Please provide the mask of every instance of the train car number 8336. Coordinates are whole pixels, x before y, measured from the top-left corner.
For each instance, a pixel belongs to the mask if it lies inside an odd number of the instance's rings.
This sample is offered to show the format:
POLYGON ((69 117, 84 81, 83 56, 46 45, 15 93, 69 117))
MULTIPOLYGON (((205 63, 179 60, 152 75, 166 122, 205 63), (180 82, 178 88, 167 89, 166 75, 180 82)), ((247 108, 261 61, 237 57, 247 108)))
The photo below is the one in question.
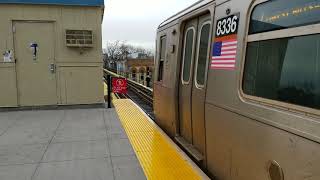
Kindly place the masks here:
POLYGON ((225 18, 223 18, 217 21, 216 37, 226 36, 227 35, 236 34, 238 29, 239 16, 239 12, 238 14, 232 15, 225 18))

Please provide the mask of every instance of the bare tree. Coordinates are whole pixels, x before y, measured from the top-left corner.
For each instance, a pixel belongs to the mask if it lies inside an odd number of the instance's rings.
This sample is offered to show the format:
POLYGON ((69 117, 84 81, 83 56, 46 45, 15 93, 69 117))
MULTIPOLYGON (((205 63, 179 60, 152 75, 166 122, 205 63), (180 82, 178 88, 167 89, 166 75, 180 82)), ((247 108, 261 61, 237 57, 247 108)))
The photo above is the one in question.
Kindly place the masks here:
POLYGON ((121 47, 124 45, 124 42, 118 41, 114 41, 116 42, 108 42, 107 45, 106 49, 103 50, 104 55, 104 59, 105 67, 107 67, 111 69, 114 69, 116 65, 116 62, 123 60, 124 56, 123 53, 123 49, 125 48, 121 47))
POLYGON ((146 58, 154 56, 153 51, 151 49, 147 49, 142 47, 134 47, 135 54, 136 53, 137 53, 139 58, 144 58, 142 57, 146 58))
POLYGON ((140 58, 144 58, 153 56, 153 54, 152 50, 141 47, 128 44, 127 43, 126 41, 118 41, 120 40, 113 42, 108 42, 107 45, 106 49, 103 50, 104 58, 103 58, 105 66, 111 69, 116 69, 116 63, 119 62, 126 60, 134 55, 138 56, 140 58))

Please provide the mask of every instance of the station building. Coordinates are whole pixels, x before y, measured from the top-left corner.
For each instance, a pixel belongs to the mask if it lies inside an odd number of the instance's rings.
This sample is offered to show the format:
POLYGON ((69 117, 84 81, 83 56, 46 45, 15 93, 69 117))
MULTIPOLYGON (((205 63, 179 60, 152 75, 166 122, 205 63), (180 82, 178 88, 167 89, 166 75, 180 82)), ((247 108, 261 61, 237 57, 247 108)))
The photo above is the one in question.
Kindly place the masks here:
POLYGON ((154 68, 154 57, 146 57, 148 58, 132 59, 128 59, 126 63, 126 67, 128 72, 128 78, 133 80, 141 84, 150 87, 151 85, 151 88, 153 83, 152 83, 154 68), (149 78, 149 83, 147 83, 147 78, 149 78))
POLYGON ((141 84, 150 87, 151 85, 151 88, 153 83, 152 83, 154 68, 154 57, 146 57, 140 58, 142 57, 139 57, 135 58, 129 58, 122 61, 120 61, 116 62, 116 67, 112 68, 111 64, 110 66, 109 64, 108 69, 112 70, 118 74, 128 78, 141 84), (147 78, 149 78, 149 83, 147 83, 147 78))
POLYGON ((103 95, 103 82, 102 84, 103 72, 101 26, 103 16, 104 4, 104 0, 0 0, 0 50, 2 57, 0 60, 0 107, 14 107, 35 106, 58 105, 91 104, 99 104, 104 102, 103 95))

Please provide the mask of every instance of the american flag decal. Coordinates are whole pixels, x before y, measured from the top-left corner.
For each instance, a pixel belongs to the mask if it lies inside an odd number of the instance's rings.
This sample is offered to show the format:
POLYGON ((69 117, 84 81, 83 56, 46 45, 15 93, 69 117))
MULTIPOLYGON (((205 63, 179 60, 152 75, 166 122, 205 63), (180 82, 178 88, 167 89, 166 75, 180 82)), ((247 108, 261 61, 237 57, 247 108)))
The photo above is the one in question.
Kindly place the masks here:
POLYGON ((236 64, 237 44, 238 43, 237 40, 236 36, 232 36, 231 34, 230 38, 217 38, 215 43, 213 44, 213 48, 211 65, 211 69, 231 70, 235 70, 236 64))

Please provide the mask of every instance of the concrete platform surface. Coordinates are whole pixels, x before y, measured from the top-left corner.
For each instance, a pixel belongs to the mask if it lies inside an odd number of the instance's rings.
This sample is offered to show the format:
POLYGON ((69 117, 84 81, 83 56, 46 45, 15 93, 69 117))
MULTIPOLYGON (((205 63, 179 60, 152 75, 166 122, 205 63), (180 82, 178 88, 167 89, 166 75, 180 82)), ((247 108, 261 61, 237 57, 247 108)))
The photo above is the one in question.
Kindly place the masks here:
POLYGON ((114 109, 98 109, 83 109, 28 111, 6 112, 0 112, 0 180, 128 180, 142 180, 146 178, 133 149, 123 128, 114 109))

